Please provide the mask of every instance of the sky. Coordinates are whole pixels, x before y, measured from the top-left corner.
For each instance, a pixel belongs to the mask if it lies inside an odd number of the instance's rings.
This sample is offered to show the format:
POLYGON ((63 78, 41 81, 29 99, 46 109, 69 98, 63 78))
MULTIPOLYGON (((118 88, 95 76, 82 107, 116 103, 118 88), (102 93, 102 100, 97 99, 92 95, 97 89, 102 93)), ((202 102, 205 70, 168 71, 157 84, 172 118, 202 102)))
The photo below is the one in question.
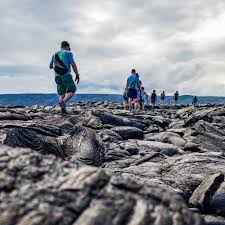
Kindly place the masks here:
POLYGON ((81 77, 77 93, 121 93, 126 85, 126 80, 132 68, 136 69, 146 90, 150 93, 154 88, 159 93, 163 90, 170 95, 177 90, 182 94, 225 96, 225 0, 190 0, 186 1, 176 0, 71 0, 64 1, 59 0, 0 0, 0 25, 1 29, 0 42, 1 57, 0 62, 0 93, 56 93, 56 86, 54 80, 54 72, 48 68, 51 56, 59 50, 61 41, 66 40, 70 43, 81 77))

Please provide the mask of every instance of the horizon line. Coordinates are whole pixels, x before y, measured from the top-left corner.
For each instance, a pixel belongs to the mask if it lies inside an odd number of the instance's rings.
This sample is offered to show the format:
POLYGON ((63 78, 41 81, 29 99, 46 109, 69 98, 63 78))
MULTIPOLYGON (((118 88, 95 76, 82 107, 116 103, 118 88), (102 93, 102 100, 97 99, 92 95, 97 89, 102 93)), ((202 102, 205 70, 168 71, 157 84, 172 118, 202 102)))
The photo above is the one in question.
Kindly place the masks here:
MULTIPOLYGON (((0 95, 59 95, 56 93, 0 93, 0 95)), ((111 94, 105 93, 77 93, 76 95, 75 93, 75 97, 77 95, 121 95, 122 97, 122 93, 109 93, 111 94)), ((188 94, 184 94, 180 95, 180 97, 185 96, 189 96, 206 97, 224 97, 225 99, 225 96, 211 95, 204 95, 188 94)), ((167 95, 166 96, 166 97, 170 97, 174 95, 169 94, 167 95)), ((160 96, 160 94, 156 95, 159 96, 160 96)))

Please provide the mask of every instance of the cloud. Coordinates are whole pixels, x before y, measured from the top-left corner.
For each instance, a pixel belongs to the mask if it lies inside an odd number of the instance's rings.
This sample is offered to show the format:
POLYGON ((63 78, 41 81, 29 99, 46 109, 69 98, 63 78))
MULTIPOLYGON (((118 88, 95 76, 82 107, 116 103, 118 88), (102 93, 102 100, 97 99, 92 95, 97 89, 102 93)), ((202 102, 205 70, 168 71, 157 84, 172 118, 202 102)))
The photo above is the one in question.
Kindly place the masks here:
POLYGON ((159 0, 155 1, 137 0, 114 1, 84 0, 53 1, 29 0, 2 0, 0 4, 1 9, 0 20, 1 33, 0 40, 1 53, 0 68, 0 93, 37 92, 55 92, 54 75, 48 68, 51 55, 59 48, 61 40, 68 40, 71 44, 81 76, 81 82, 78 86, 79 93, 121 93, 125 85, 127 77, 134 66, 140 74, 144 86, 149 92, 153 89, 164 90, 170 94, 178 89, 181 94, 212 95, 224 95, 224 88, 225 80, 224 75, 225 67, 224 62, 225 46, 224 42, 225 36, 223 29, 225 18, 224 8, 225 4, 224 0, 195 0, 185 1, 173 0, 169 1, 159 0))

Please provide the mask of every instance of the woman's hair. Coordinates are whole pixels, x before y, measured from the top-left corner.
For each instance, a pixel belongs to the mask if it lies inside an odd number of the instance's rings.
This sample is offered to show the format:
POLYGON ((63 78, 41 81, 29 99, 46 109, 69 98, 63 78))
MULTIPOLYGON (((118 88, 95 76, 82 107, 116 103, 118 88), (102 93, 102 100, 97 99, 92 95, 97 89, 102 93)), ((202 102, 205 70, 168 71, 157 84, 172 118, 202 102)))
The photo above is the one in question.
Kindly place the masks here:
POLYGON ((66 41, 62 41, 61 44, 61 48, 69 47, 70 49, 70 44, 66 41))

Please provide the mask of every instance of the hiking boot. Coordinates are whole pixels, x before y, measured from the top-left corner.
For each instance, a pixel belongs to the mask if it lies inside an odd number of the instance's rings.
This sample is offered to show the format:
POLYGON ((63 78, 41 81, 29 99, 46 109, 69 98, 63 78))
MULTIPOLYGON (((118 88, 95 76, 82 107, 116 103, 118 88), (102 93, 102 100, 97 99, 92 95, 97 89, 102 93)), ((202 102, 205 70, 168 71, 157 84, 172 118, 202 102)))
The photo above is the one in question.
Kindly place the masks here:
POLYGON ((63 100, 60 104, 59 102, 59 106, 61 107, 61 112, 63 115, 68 114, 66 107, 66 105, 64 101, 63 100))

